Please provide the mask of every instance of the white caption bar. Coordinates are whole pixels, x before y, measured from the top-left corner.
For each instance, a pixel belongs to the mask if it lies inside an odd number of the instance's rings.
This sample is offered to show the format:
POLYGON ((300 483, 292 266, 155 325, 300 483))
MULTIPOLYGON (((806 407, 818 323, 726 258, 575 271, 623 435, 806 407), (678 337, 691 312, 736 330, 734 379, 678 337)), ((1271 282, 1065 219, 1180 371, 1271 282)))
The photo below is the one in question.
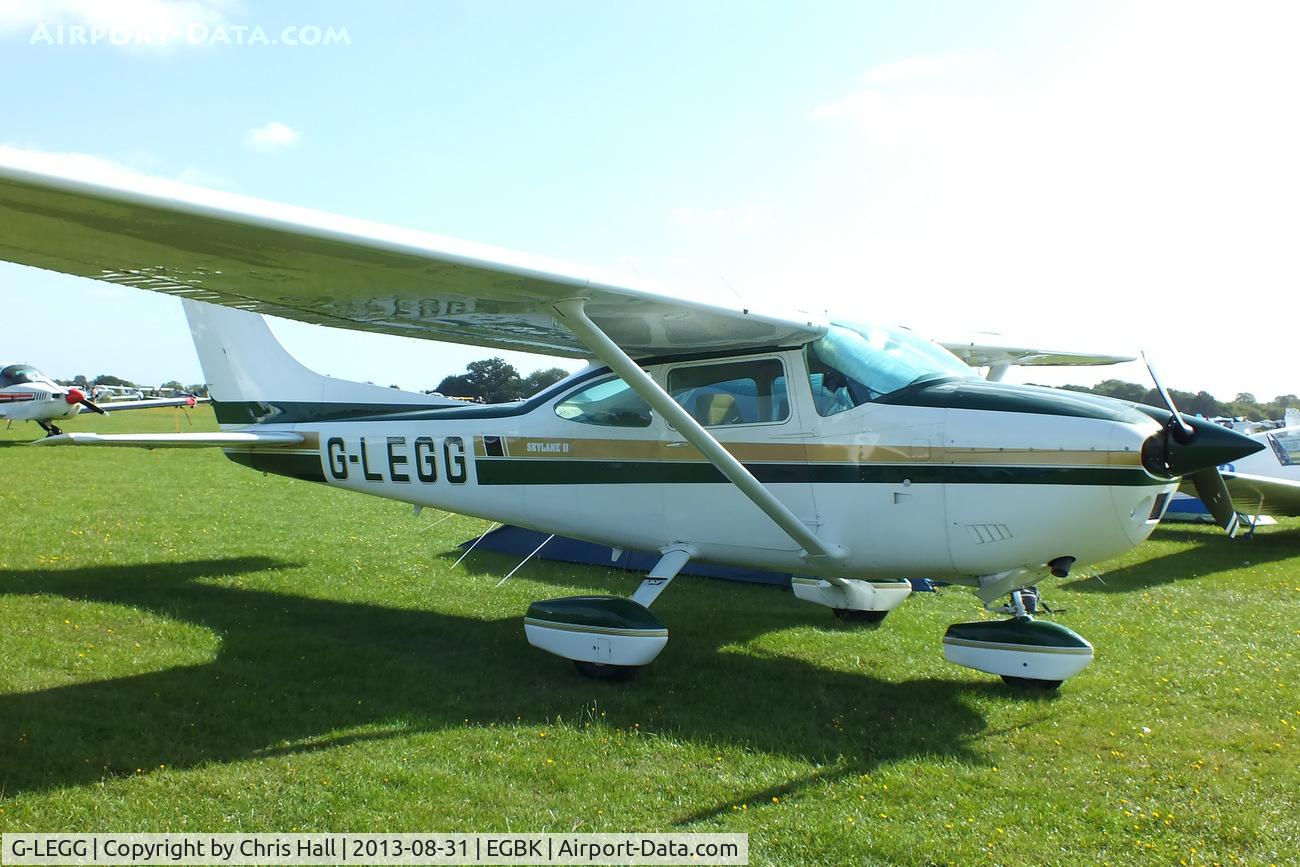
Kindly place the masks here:
POLYGON ((7 833, 0 835, 0 864, 7 865, 425 865, 467 864, 472 865, 521 864, 535 865, 682 864, 739 865, 748 864, 748 834, 386 834, 161 834, 53 834, 7 833))

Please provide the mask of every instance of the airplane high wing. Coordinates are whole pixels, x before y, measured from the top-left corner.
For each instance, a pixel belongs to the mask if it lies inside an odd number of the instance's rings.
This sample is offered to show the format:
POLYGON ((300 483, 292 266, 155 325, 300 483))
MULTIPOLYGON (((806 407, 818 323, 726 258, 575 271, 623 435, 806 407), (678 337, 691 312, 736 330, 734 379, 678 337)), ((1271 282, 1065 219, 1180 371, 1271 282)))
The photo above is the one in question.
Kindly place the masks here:
POLYGON ((131 176, 117 184, 55 171, 39 156, 0 149, 0 259, 310 323, 571 357, 591 355, 566 326, 556 324, 548 305, 577 296, 586 298, 586 314, 630 356, 800 345, 825 333, 825 317, 709 304, 658 285, 477 244, 150 178, 131 176))
POLYGON ((1223 472, 1224 479, 1233 501, 1237 507, 1257 513, 1278 516, 1300 516, 1300 481, 1257 475, 1223 472))
POLYGON ((1048 348, 1035 344, 1011 341, 999 334, 979 334, 966 338, 945 337, 936 341, 973 367, 987 367, 989 380, 1000 381, 1010 366, 1095 366, 1122 363, 1136 360, 1135 356, 1098 353, 1071 349, 1067 350, 1048 348))

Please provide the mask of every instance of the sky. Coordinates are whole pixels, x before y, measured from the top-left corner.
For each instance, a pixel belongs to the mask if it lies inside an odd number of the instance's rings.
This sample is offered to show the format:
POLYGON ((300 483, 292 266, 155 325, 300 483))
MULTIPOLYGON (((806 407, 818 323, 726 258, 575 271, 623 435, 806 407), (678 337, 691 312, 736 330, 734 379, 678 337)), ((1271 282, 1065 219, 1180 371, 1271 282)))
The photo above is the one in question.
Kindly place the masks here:
MULTIPOLYGON (((1295 394, 1293 300, 1300 286, 1300 114, 1294 109, 1300 77, 1300 3, 929 2, 607 2, 600 0, 375 3, 208 0, 6 0, 0 13, 0 144, 562 259, 705 290, 725 301, 824 308, 845 318, 903 324, 935 337, 993 331, 1041 347, 1152 355, 1170 388, 1231 396, 1295 394)), ((27 361, 60 378, 107 373, 143 383, 203 380, 177 299, 2 263, 0 360, 27 361)), ((575 362, 274 322, 274 331, 306 365, 333 375, 424 390, 481 356, 503 355, 523 371, 575 362)), ((1009 381, 1093 383, 1109 377, 1148 382, 1137 363, 1107 368, 1019 369, 1009 381)))

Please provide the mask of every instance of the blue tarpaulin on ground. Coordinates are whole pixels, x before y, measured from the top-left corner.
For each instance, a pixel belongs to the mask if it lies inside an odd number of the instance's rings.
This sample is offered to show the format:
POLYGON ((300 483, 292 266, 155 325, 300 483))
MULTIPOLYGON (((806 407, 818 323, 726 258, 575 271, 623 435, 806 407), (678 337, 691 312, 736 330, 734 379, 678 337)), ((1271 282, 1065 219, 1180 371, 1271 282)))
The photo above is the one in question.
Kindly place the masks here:
MULTIPOLYGON (((661 557, 657 552, 623 550, 618 558, 611 558, 611 547, 560 536, 555 536, 536 556, 542 559, 621 569, 645 573, 650 571, 661 557)), ((497 528, 484 536, 475 549, 515 555, 523 557, 535 550, 546 538, 548 534, 508 525, 497 528)), ((680 574, 691 575, 752 583, 789 587, 791 575, 787 573, 775 573, 690 561, 680 574)), ((919 591, 934 590, 929 579, 912 579, 913 589, 919 591)), ((475 543, 472 539, 462 543, 461 548, 467 548, 475 543)))

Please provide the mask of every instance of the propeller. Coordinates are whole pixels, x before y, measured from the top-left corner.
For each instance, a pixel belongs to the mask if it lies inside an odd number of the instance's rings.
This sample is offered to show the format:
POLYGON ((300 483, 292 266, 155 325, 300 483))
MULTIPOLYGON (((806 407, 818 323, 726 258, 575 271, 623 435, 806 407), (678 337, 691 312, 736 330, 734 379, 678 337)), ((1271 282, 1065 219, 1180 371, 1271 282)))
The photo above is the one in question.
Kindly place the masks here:
POLYGON ((88 399, 82 391, 75 387, 69 387, 65 394, 64 398, 67 403, 72 405, 79 404, 98 414, 107 415, 106 411, 88 399))
MULTIPOLYGON (((1198 496, 1220 527, 1224 529, 1230 538, 1235 538, 1240 528, 1240 519, 1222 475, 1216 465, 1186 473, 1185 478, 1191 482, 1198 496)), ((1162 382, 1151 360, 1143 351, 1142 358, 1148 369, 1157 391, 1172 415, 1166 426, 1167 436, 1181 446, 1191 446, 1198 438, 1198 430, 1186 421, 1178 409, 1171 395, 1162 382)), ((1166 463, 1172 471, 1176 460, 1172 456, 1176 450, 1171 443, 1166 443, 1166 463)))
POLYGON ((1143 350, 1141 356, 1150 374, 1156 389, 1172 416, 1167 426, 1174 438, 1180 443, 1185 445, 1190 444, 1195 437, 1196 431, 1184 418, 1178 409, 1171 395, 1164 385, 1156 371, 1154 364, 1143 350))

